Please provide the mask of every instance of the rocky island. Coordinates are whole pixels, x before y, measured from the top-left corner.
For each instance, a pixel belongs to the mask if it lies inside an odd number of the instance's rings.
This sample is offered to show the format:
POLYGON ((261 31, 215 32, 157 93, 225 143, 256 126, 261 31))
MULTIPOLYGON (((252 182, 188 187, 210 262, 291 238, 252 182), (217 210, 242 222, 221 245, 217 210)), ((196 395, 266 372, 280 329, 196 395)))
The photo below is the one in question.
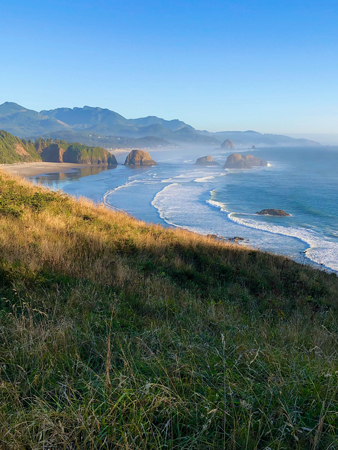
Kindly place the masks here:
POLYGON ((265 161, 252 155, 241 155, 236 153, 228 156, 227 160, 223 168, 244 169, 250 169, 255 166, 267 166, 267 161, 265 161))
POLYGON ((232 141, 228 139, 227 139, 221 144, 220 148, 223 149, 235 149, 235 147, 232 141))
POLYGON ((149 153, 145 151, 141 150, 132 150, 128 155, 125 161, 125 165, 127 166, 131 166, 135 167, 140 166, 151 166, 156 165, 158 164, 154 161, 153 161, 149 153))
POLYGON ((285 216, 289 216, 291 215, 287 213, 283 210, 275 209, 264 209, 256 213, 256 214, 261 215, 280 216, 281 217, 285 216))
POLYGON ((208 155, 210 156, 207 156, 201 157, 197 159, 195 165, 200 165, 204 166, 217 165, 219 166, 220 165, 218 162, 214 161, 212 156, 208 155))

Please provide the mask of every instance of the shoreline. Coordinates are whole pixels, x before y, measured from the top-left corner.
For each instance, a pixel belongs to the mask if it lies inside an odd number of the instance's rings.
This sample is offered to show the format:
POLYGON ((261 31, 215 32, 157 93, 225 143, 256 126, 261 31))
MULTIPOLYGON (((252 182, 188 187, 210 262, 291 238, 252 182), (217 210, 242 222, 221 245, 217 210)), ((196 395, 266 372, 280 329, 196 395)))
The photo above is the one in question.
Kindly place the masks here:
MULTIPOLYGON (((0 169, 10 174, 20 176, 24 178, 34 176, 50 173, 65 173, 75 171, 75 170, 90 167, 102 167, 107 165, 97 164, 90 164, 68 163, 45 162, 41 161, 34 161, 32 162, 21 162, 9 164, 0 164, 0 169)), ((113 151, 107 150, 112 154, 118 159, 118 165, 123 164, 124 160, 124 156, 130 153, 131 149, 114 149, 113 151)))
MULTIPOLYGON (((0 170, 1 170, 15 176, 19 176, 26 179, 32 177, 44 174, 61 173, 68 173, 75 172, 84 168, 93 167, 102 167, 102 165, 81 164, 71 163, 55 163, 36 161, 38 162, 31 162, 8 164, 0 164, 0 170)), ((317 262, 311 258, 306 253, 311 250, 311 244, 297 236, 292 236, 308 245, 308 248, 302 252, 302 262, 300 258, 290 258, 299 263, 304 263, 320 270, 325 270, 338 275, 337 271, 331 267, 317 262)), ((188 229, 190 228, 174 224, 168 224, 169 227, 188 229)), ((255 248, 256 247, 246 243, 236 243, 243 247, 255 248)), ((112 207, 111 205, 104 205, 108 208, 121 211, 120 209, 112 207)), ((249 225, 240 224, 245 227, 249 225)), ((275 255, 279 253, 271 252, 275 255)), ((260 250, 260 247, 255 249, 260 250)), ((202 235, 204 233, 197 233, 202 235)))
MULTIPOLYGON (((89 167, 95 167, 89 164, 65 163, 61 163, 43 162, 39 161, 37 162, 31 162, 8 164, 0 164, 0 169, 12 175, 15 175, 26 178, 26 177, 35 176, 47 173, 63 173, 72 172, 78 169, 89 167)), ((94 165, 99 166, 101 165, 94 165)))

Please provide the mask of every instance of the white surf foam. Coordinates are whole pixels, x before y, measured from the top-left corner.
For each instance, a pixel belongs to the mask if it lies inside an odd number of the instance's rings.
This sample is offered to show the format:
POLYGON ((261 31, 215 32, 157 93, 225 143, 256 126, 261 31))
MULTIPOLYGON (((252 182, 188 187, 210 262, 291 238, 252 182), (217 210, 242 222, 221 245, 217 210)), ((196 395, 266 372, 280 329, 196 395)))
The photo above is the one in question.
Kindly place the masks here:
POLYGON ((310 246, 306 251, 306 257, 318 264, 322 265, 335 271, 338 271, 338 244, 334 242, 330 241, 314 232, 313 230, 293 227, 287 227, 279 226, 251 219, 245 219, 237 217, 234 213, 230 213, 228 217, 233 221, 241 225, 259 230, 290 237, 295 237, 310 246))
POLYGON ((207 204, 207 198, 210 194, 210 191, 206 191, 204 185, 200 183, 187 185, 178 183, 174 183, 167 186, 155 195, 151 205, 156 209, 158 214, 167 224, 186 229, 202 234, 215 234, 227 238, 231 238, 235 236, 241 236, 248 240, 251 246, 267 251, 276 252, 296 259, 300 257, 300 251, 304 249, 304 245, 294 238, 288 238, 274 234, 241 226, 230 220, 229 220, 223 204, 213 201, 209 201, 210 205, 207 204), (219 213, 215 208, 210 208, 211 205, 223 210, 219 213), (289 240, 285 246, 285 239, 289 240))
POLYGON ((200 183, 212 181, 212 180, 216 178, 213 176, 205 176, 207 177, 198 178, 193 181, 199 183, 200 183))
POLYGON ((219 174, 215 174, 206 176, 199 178, 194 179, 194 182, 201 183, 205 182, 209 182, 219 177, 225 176, 227 174, 225 173, 221 173, 219 174))
MULTIPOLYGON (((338 272, 338 244, 330 241, 322 237, 315 232, 309 229, 304 229, 293 227, 286 227, 260 222, 254 219, 240 218, 235 215, 237 213, 227 211, 226 207, 224 203, 209 199, 207 203, 217 208, 226 213, 229 219, 238 224, 246 227, 271 233, 289 237, 293 237, 300 240, 309 246, 304 255, 305 256, 312 261, 334 271, 338 272)), ((240 215, 253 216, 252 214, 242 214, 240 215)), ((211 198, 215 192, 216 191, 211 191, 211 198)))

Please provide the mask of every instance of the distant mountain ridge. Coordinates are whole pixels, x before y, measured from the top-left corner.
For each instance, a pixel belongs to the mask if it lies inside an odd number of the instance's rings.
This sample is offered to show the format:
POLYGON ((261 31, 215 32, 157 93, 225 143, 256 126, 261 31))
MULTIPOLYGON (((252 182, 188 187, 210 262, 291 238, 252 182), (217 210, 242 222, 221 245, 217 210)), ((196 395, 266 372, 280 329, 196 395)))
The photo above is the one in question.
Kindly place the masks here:
POLYGON ((75 133, 79 142, 88 145, 102 145, 104 139, 106 147, 114 147, 114 143, 120 146, 114 148, 121 148, 121 140, 126 139, 126 144, 135 147, 137 143, 129 140, 147 138, 148 148, 155 147, 165 147, 174 144, 197 145, 213 147, 218 146, 227 139, 231 140, 237 148, 255 145, 264 146, 296 146, 321 145, 314 141, 303 139, 295 139, 284 135, 263 134, 250 130, 245 132, 231 131, 212 132, 197 130, 179 119, 167 120, 154 116, 132 119, 128 119, 117 113, 108 109, 88 106, 69 108, 59 108, 51 110, 44 110, 39 112, 31 110, 12 102, 5 102, 0 107, 0 128, 20 137, 52 136, 63 139, 65 135, 75 133))

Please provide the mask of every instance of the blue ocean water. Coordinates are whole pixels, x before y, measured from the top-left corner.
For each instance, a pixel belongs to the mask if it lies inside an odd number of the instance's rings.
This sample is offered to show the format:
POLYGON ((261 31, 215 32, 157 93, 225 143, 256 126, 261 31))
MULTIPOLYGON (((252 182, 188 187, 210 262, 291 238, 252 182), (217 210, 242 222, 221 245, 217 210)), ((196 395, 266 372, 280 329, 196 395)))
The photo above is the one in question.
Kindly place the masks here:
POLYGON ((71 195, 87 197, 96 202, 102 202, 110 207, 123 210, 144 221, 185 228, 204 234, 216 234, 228 238, 239 236, 245 238, 245 244, 263 250, 285 255, 298 261, 312 263, 338 272, 338 147, 324 147, 290 148, 267 148, 241 152, 254 155, 269 161, 268 167, 255 168, 251 170, 224 170, 222 167, 229 153, 216 149, 212 152, 199 149, 150 152, 159 165, 143 169, 132 169, 122 166, 109 170, 95 168, 64 174, 50 174, 30 178, 54 189, 60 189, 71 195), (221 166, 198 167, 194 165, 196 158, 211 153, 221 166), (284 209, 291 217, 258 216, 256 212, 267 208, 284 209))

